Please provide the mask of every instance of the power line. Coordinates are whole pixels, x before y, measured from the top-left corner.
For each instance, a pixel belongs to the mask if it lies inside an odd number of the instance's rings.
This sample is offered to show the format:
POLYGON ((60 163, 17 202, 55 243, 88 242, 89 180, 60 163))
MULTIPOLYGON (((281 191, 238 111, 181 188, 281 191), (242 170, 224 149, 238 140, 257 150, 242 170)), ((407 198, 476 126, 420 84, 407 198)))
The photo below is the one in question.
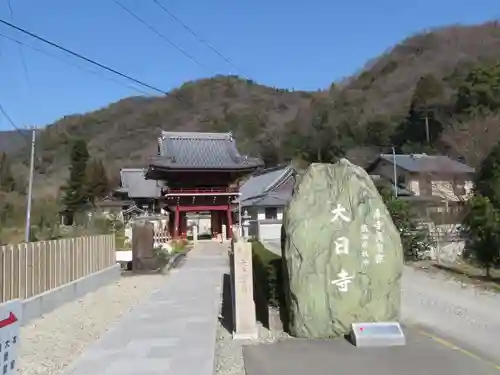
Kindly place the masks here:
POLYGON ((114 2, 130 15, 145 26, 150 30, 169 44, 180 52, 185 56, 200 66, 212 72, 212 70, 207 67, 181 47, 175 43, 169 38, 152 26, 150 24, 140 17, 134 12, 124 5, 118 0, 113 0, 114 2))
POLYGON ((131 81, 142 86, 161 93, 167 95, 167 92, 156 87, 146 83, 114 69, 82 55, 58 44, 54 42, 48 40, 27 30, 17 26, 2 19, 0 19, 0 23, 10 27, 22 33, 30 36, 45 43, 85 61, 101 68, 121 77, 131 81))
POLYGON ((157 0, 152 1, 159 7, 175 21, 178 23, 192 35, 200 42, 205 45, 221 58, 228 64, 233 67, 236 71, 240 70, 229 58, 224 55, 205 39, 198 34, 188 25, 179 18, 171 11, 164 5, 157 0))
POLYGON ((7 120, 10 124, 23 138, 25 142, 26 142, 28 146, 30 143, 26 137, 26 136, 22 131, 15 123, 6 111, 2 104, 0 102, 0 112, 7 120))
POLYGON ((141 93, 145 95, 150 95, 145 91, 141 90, 135 87, 106 76, 99 74, 99 72, 88 69, 75 63, 72 63, 61 58, 55 55, 48 53, 48 52, 16 39, 1 33, 0 32, 0 37, 4 38, 12 42, 28 48, 50 57, 72 66, 73 66, 86 72, 95 75, 108 80, 122 86, 136 91, 141 93))
MULTIPOLYGON (((29 84, 28 71, 26 60, 25 58, 23 49, 21 45, 19 45, 19 50, 21 61, 23 66, 25 79, 28 84, 29 84)), ((14 14, 12 5, 11 0, 7 0, 10 16, 13 21, 14 19, 14 14)))

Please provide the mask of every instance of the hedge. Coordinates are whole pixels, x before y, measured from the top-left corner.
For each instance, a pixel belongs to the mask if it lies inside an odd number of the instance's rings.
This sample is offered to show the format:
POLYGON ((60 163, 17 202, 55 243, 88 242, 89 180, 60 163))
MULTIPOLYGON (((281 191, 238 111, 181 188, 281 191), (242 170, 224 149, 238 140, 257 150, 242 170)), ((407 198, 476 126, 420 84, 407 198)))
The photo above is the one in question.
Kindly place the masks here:
POLYGON ((265 248, 260 242, 256 241, 252 243, 253 272, 254 284, 254 296, 257 304, 260 302, 266 305, 278 308, 282 306, 283 296, 283 273, 281 257, 265 248))

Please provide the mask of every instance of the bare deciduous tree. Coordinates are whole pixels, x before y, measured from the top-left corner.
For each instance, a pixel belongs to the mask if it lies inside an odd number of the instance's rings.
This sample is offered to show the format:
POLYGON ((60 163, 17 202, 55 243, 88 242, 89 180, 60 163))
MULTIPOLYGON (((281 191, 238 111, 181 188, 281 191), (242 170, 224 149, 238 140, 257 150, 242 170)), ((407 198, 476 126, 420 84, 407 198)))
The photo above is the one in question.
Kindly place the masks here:
POLYGON ((486 113, 488 114, 477 115, 463 119, 456 119, 451 122, 441 137, 441 141, 450 152, 450 154, 456 157, 463 157, 467 163, 475 168, 477 168, 495 145, 500 141, 500 114, 496 113, 486 113))

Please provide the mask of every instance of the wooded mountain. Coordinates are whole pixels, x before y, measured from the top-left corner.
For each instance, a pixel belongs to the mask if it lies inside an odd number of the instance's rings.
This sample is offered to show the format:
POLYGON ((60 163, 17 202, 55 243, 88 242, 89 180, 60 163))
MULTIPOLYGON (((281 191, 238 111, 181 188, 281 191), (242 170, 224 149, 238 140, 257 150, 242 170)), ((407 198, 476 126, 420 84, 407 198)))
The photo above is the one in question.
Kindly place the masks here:
MULTIPOLYGON (((268 87, 232 76, 220 76, 187 83, 163 97, 130 97, 88 114, 66 116, 40 132, 36 171, 58 187, 67 167, 70 140, 79 136, 87 141, 91 155, 102 159, 111 168, 142 166, 155 151, 160 130, 194 131, 233 131, 242 152, 262 157, 269 166, 299 156, 310 161, 328 161, 346 153, 356 162, 364 164, 376 153, 394 145, 401 151, 439 152, 463 157, 474 166, 500 138, 499 116, 500 100, 500 25, 497 21, 475 26, 454 26, 437 29, 410 37, 370 63, 359 73, 339 84, 333 83, 328 90, 313 92, 292 91, 268 87), (425 131, 425 118, 429 124, 429 143, 425 131)), ((16 135, 0 131, 0 151, 8 145, 17 162, 27 162, 28 152, 10 141, 16 135)))
POLYGON ((22 129, 18 131, 17 130, 7 131, 0 131, 0 151, 7 152, 7 153, 14 152, 20 148, 26 145, 25 139, 31 139, 30 131, 22 129))

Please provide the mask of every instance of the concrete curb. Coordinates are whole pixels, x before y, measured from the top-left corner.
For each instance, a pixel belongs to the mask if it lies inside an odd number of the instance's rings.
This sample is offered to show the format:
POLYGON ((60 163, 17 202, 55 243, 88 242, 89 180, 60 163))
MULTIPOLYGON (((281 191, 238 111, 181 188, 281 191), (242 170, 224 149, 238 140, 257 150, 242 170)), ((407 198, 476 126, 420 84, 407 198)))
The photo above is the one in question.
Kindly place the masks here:
POLYGON ((121 273, 121 269, 119 263, 100 271, 73 281, 56 288, 22 301, 22 326, 26 325, 32 320, 40 317, 58 308, 64 304, 78 299, 91 292, 95 291, 101 287, 110 283, 118 279, 121 273))
POLYGON ((173 268, 175 268, 186 259, 186 254, 184 253, 177 253, 170 258, 166 266, 164 267, 163 272, 167 271, 173 268))

